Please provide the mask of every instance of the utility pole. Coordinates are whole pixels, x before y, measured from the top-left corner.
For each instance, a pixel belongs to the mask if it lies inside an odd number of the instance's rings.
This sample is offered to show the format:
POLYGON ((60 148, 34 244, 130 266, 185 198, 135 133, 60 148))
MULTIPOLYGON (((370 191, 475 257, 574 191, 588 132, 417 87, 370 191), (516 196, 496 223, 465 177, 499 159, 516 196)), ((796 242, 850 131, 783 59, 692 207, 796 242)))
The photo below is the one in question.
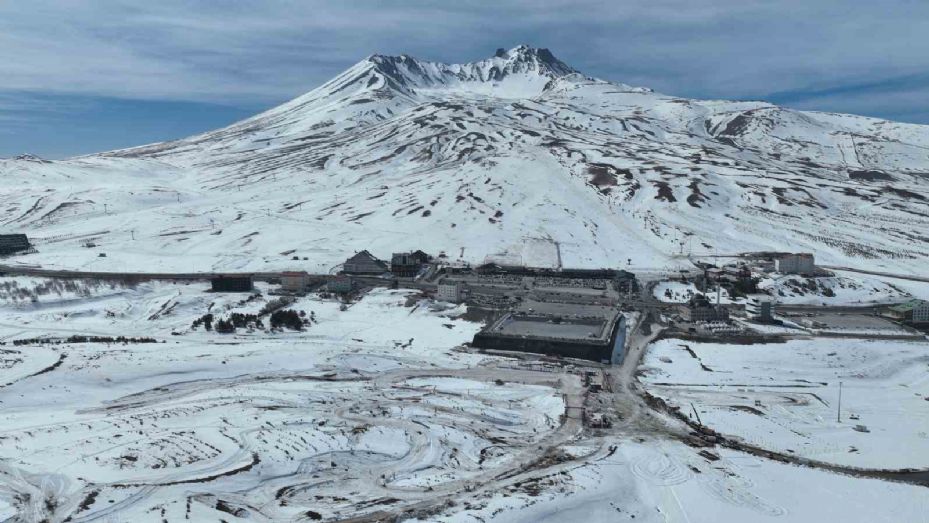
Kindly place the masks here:
POLYGON ((131 239, 134 240, 135 240, 134 230, 135 229, 131 230, 131 239))
POLYGON ((691 406, 694 414, 696 418, 698 423, 702 425, 702 421, 701 421, 698 413, 693 403, 691 401, 691 406))
POLYGON ((839 392, 837 408, 837 422, 841 423, 840 414, 841 410, 842 390, 842 383, 840 380, 839 385, 839 392))
POLYGON ((108 214, 107 205, 106 203, 102 204, 104 205, 104 210, 105 214, 108 214))

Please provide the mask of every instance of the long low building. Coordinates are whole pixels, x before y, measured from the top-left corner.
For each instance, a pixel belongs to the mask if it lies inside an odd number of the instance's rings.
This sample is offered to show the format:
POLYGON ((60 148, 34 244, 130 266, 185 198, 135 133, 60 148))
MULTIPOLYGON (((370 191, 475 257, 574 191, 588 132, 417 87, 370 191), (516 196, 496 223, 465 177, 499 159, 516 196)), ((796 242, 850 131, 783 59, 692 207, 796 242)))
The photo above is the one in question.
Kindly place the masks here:
POLYGON ((617 310, 612 316, 563 317, 565 316, 510 312, 503 315, 484 330, 475 335, 472 345, 478 348, 497 350, 526 352, 590 360, 605 363, 620 363, 624 354, 626 323, 624 315, 617 310))
POLYGON ((32 247, 26 235, 24 234, 0 234, 0 255, 9 255, 30 250, 32 247))
POLYGON ((226 292, 230 293, 247 292, 253 291, 253 277, 250 275, 218 275, 211 278, 211 290, 214 292, 226 292))

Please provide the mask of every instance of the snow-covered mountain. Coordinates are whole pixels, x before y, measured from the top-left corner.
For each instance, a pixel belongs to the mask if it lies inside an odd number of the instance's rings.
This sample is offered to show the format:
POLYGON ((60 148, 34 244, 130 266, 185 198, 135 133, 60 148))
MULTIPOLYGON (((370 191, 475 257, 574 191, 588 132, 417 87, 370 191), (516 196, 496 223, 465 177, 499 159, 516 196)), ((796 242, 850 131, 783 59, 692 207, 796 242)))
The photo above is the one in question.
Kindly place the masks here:
POLYGON ((929 127, 848 115, 796 111, 761 102, 697 101, 585 76, 544 50, 520 46, 479 62, 457 65, 428 62, 409 57, 370 56, 323 85, 287 103, 228 127, 185 139, 60 161, 43 161, 32 156, 0 161, 0 231, 24 232, 37 239, 39 253, 19 258, 25 263, 98 269, 241 270, 284 268, 327 270, 358 249, 385 256, 396 250, 417 248, 473 262, 489 259, 534 265, 672 267, 685 263, 680 255, 768 250, 811 251, 824 263, 920 271, 929 257, 929 127), (90 239, 97 248, 81 248, 90 239))

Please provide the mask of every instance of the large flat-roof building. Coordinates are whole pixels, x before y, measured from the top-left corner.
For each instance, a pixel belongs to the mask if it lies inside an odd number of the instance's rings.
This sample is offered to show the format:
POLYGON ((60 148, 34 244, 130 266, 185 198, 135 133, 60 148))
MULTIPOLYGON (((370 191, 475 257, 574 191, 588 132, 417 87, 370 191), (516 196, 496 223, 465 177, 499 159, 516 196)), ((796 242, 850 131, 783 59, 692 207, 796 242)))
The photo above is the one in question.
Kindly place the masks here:
POLYGON ((637 292, 639 288, 635 274, 624 270, 604 269, 579 269, 565 268, 559 269, 504 265, 486 263, 472 269, 447 267, 443 269, 448 275, 460 275, 479 279, 483 283, 488 283, 515 286, 531 285, 535 287, 580 288, 603 290, 611 289, 621 294, 637 292))
POLYGON ((508 312, 474 337, 473 344, 477 348, 511 351, 519 351, 583 359, 600 362, 617 364, 621 362, 624 353, 626 326, 626 320, 622 313, 616 311, 610 315, 573 317, 516 312, 508 312))

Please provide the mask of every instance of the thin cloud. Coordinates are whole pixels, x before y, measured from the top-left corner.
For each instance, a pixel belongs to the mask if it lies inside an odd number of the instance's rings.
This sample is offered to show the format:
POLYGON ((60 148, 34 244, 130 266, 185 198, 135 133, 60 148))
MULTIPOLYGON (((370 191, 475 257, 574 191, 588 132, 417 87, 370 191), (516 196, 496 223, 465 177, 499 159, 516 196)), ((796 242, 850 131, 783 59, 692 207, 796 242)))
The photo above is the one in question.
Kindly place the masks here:
POLYGON ((404 53, 447 61, 463 61, 488 55, 495 48, 525 41, 549 48, 573 65, 600 77, 644 84, 672 93, 738 97, 761 96, 813 84, 838 84, 859 74, 876 79, 926 70, 929 60, 925 39, 912 37, 929 31, 929 4, 904 0, 877 3, 856 1, 733 1, 699 2, 676 0, 637 2, 548 0, 496 2, 329 2, 313 1, 131 2, 120 0, 84 2, 46 1, 0 3, 0 88, 139 98, 211 101, 275 100, 305 91, 372 52, 404 53))
MULTIPOLYGON (((641 0, 522 0, 437 2, 424 0, 348 0, 340 2, 313 0, 216 1, 36 0, 0 4, 0 119, 22 125, 30 118, 37 127, 48 114, 59 114, 52 100, 117 99, 223 104, 238 107, 267 107, 304 93, 372 53, 407 54, 431 60, 461 62, 488 57, 494 49, 523 43, 550 48, 559 58, 588 74, 687 97, 774 100, 797 108, 843 111, 924 123, 929 112, 929 40, 921 37, 929 31, 929 3, 921 0, 866 1, 862 0, 641 0)), ((189 131, 201 129, 193 122, 189 131)))

